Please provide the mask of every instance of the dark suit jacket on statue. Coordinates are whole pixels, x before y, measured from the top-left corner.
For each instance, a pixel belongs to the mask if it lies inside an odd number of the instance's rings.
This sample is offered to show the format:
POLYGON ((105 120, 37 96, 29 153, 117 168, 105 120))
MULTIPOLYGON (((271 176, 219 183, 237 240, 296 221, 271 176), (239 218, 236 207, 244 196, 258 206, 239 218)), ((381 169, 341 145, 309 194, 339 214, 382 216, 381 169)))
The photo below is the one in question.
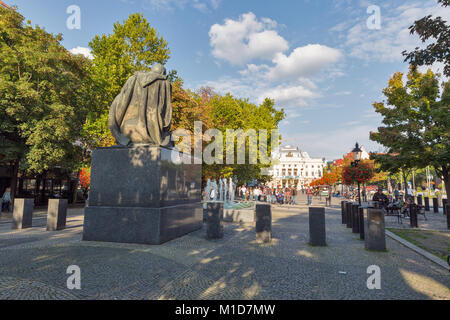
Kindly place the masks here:
POLYGON ((147 144, 157 146, 168 147, 172 146, 170 130, 172 115, 171 93, 172 89, 170 82, 165 75, 154 72, 136 72, 133 76, 129 78, 119 94, 115 99, 111 106, 109 116, 109 125, 111 132, 118 144, 124 145, 137 144, 147 144))

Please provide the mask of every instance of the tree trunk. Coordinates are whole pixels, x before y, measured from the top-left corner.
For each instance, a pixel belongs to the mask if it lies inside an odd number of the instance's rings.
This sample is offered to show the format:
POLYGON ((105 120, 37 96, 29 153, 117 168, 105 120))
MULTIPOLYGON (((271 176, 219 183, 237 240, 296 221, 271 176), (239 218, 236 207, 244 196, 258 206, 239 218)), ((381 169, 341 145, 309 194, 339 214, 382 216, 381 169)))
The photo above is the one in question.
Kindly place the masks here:
POLYGON ((13 211, 15 197, 17 186, 18 175, 19 167, 19 162, 14 162, 13 167, 13 171, 11 183, 11 208, 13 211))
POLYGON ((449 171, 450 168, 443 166, 442 169, 443 182, 445 185, 446 192, 447 194, 447 199, 449 199, 450 191, 449 171))
POLYGON ((407 182, 407 175, 404 169, 402 169, 402 173, 404 182, 405 193, 404 191, 405 199, 406 201, 407 195, 407 191, 408 187, 407 182))

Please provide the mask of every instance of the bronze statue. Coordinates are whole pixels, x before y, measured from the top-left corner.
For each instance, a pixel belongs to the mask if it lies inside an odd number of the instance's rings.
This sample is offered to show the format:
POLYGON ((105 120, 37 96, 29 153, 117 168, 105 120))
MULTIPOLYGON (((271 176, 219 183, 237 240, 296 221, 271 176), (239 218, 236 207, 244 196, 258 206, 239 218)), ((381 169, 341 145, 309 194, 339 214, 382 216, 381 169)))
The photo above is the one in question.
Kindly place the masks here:
POLYGON ((114 100, 111 106, 109 116, 109 127, 113 136, 119 145, 128 146, 135 144, 146 144, 154 146, 169 147, 173 146, 170 130, 172 117, 172 107, 171 100, 172 86, 166 74, 166 70, 164 66, 160 64, 155 64, 150 72, 137 72, 129 78, 119 94, 114 100))

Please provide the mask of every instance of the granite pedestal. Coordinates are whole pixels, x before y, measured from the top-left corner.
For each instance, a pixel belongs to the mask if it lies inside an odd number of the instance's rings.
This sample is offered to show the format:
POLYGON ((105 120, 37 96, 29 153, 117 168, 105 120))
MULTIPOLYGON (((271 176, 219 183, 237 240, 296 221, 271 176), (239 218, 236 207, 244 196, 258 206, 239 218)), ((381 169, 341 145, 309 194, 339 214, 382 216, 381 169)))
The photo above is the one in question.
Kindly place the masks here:
POLYGON ((223 238, 223 216, 224 212, 223 207, 223 203, 207 203, 206 216, 206 235, 207 239, 218 239, 223 238))
POLYGON ((434 213, 438 213, 439 211, 439 203, 437 198, 433 198, 433 211, 434 213))
POLYGON ((422 205, 423 204, 422 199, 422 195, 419 195, 417 198, 417 203, 418 205, 422 205))
POLYGON ((352 228, 352 204, 351 202, 347 202, 346 205, 346 227, 348 228, 352 228))
POLYGON ((310 239, 309 243, 313 246, 326 246, 326 239, 325 216, 325 208, 321 207, 309 207, 309 227, 310 239))
POLYGON ((160 244, 184 235, 202 228, 203 218, 201 199, 201 165, 191 164, 191 156, 169 149, 142 145, 133 147, 121 147, 101 148, 94 151, 92 156, 91 183, 88 205, 85 209, 83 240, 126 243, 153 244, 160 244))
POLYGON ((424 203, 425 211, 428 211, 426 212, 430 211, 430 206, 429 197, 425 197, 424 199, 424 203))
POLYGON ((359 205, 357 204, 353 204, 352 207, 352 233, 358 233, 360 232, 359 227, 359 205))
POLYGON ((270 204, 256 204, 256 210, 255 214, 256 222, 256 240, 262 242, 266 243, 271 241, 271 233, 272 219, 271 208, 270 204))
MULTIPOLYGON (((447 229, 450 230, 450 216, 448 213, 446 218, 447 222, 447 229)), ((447 213, 450 212, 450 204, 446 204, 446 209, 447 213)))
POLYGON ((54 231, 61 230, 65 229, 66 225, 67 210, 68 204, 68 199, 49 199, 48 205, 47 220, 47 231, 54 231))
POLYGON ((12 225, 12 229, 23 229, 32 227, 32 217, 34 206, 34 199, 17 199, 17 197, 14 201, 14 205, 12 225))
POLYGON ((348 202, 344 201, 341 201, 341 214, 342 224, 346 224, 346 203, 348 202))
POLYGON ((410 220, 410 224, 411 228, 418 228, 418 218, 417 214, 419 209, 418 206, 419 205, 411 204, 409 210, 410 220))
POLYGON ((367 218, 365 222, 365 247, 367 250, 382 251, 386 251, 385 225, 384 215, 381 209, 376 209, 368 208, 367 218))
POLYGON ((367 211, 367 208, 363 207, 359 207, 359 225, 360 239, 363 240, 365 239, 365 228, 364 223, 365 219, 364 217, 367 211))

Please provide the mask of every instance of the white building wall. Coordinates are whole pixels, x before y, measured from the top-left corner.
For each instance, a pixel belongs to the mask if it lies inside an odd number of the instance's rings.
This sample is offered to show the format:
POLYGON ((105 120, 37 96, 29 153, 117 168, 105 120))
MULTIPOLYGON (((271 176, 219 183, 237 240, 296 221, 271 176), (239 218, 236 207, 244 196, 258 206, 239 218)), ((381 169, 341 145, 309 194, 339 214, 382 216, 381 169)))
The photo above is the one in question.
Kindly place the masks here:
POLYGON ((288 146, 280 147, 280 153, 274 157, 277 161, 277 164, 270 168, 269 173, 272 177, 272 181, 268 184, 272 187, 295 187, 299 190, 309 185, 312 181, 322 177, 324 168, 326 167, 326 163, 325 159, 311 158, 310 157, 307 152, 303 152, 296 147, 288 146))

